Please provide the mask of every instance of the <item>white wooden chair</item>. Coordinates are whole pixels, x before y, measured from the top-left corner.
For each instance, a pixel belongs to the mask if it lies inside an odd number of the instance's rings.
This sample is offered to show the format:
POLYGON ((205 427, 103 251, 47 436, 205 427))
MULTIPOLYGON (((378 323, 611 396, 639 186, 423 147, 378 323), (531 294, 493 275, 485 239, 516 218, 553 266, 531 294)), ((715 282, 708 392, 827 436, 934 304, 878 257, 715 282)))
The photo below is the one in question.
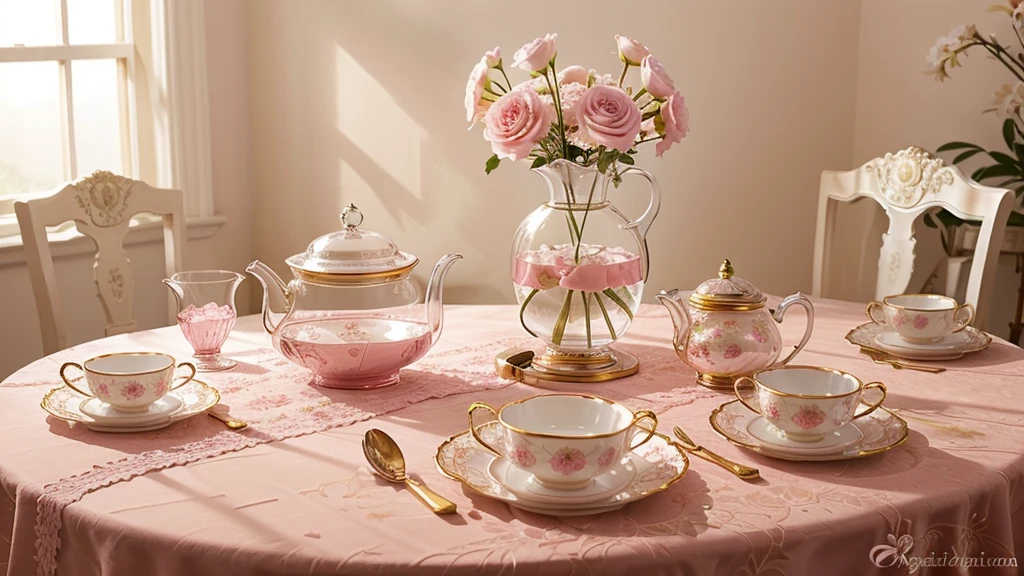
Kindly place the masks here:
MULTIPOLYGON (((96 289, 107 319, 106 336, 134 331, 136 324, 132 317, 132 303, 134 292, 134 273, 122 243, 132 217, 142 211, 162 216, 167 277, 177 271, 182 259, 184 219, 183 196, 180 190, 154 188, 145 183, 103 171, 97 171, 91 175, 72 182, 51 196, 24 202, 15 202, 15 208, 37 306, 45 355, 67 347, 64 319, 52 258, 45 228, 73 220, 78 231, 94 240, 97 250, 93 269, 96 289)), ((169 309, 169 321, 174 322, 175 310, 169 309)))
POLYGON ((944 162, 919 147, 910 148, 875 159, 854 170, 845 172, 823 171, 821 179, 814 251, 813 294, 822 297, 825 279, 830 277, 830 259, 826 257, 833 249, 837 202, 848 202, 866 197, 873 199, 883 207, 890 221, 879 256, 875 298, 903 293, 909 284, 914 264, 914 220, 926 210, 942 207, 962 218, 982 222, 966 292, 966 300, 976 308, 975 326, 983 329, 987 318, 999 253, 1009 212, 1013 208, 1014 196, 1011 190, 984 186, 967 178, 954 166, 944 166, 944 162))

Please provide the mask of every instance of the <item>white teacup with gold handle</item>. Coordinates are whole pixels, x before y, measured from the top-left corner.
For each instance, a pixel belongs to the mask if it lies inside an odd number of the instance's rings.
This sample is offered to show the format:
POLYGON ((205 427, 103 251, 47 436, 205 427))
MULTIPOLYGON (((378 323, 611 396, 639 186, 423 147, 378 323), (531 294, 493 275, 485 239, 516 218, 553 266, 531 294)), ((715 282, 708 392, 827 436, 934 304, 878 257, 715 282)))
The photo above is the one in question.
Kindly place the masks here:
POLYGON ((767 369, 756 373, 752 376, 742 376, 735 381, 734 388, 736 396, 746 407, 762 416, 771 424, 784 432, 788 439, 799 442, 816 442, 824 439, 826 435, 859 418, 869 414, 881 406, 886 397, 886 386, 880 382, 864 383, 853 375, 836 369, 814 366, 800 366, 794 365, 767 369), (863 393, 870 388, 880 391, 880 397, 861 411, 857 411, 863 393))
POLYGON ((61 366, 60 375, 67 386, 84 395, 95 397, 119 410, 127 412, 141 412, 171 391, 191 381, 197 372, 195 366, 187 361, 178 365, 171 355, 153 352, 133 352, 108 354, 91 358, 82 363, 68 362, 61 366), (81 386, 82 378, 70 379, 66 373, 71 367, 84 372, 86 387, 81 386), (180 367, 191 371, 187 376, 180 376, 180 382, 175 382, 175 373, 180 367))
POLYGON ((507 458, 511 464, 533 475, 538 482, 550 488, 572 490, 585 488, 592 479, 622 464, 623 455, 649 441, 654 434, 658 424, 656 415, 648 410, 632 411, 621 404, 599 397, 582 394, 549 394, 531 397, 508 404, 498 410, 483 402, 473 402, 468 411, 470 430, 476 440, 499 457, 507 458), (494 445, 489 444, 479 435, 473 413, 481 409, 494 414, 502 432, 501 441, 494 445), (639 426, 642 420, 650 420, 650 428, 639 426))
POLYGON ((936 342, 951 334, 962 331, 973 321, 975 313, 974 307, 970 303, 958 304, 954 298, 933 294, 908 294, 884 297, 882 302, 870 302, 866 311, 871 320, 877 324, 892 327, 901 340, 916 344, 926 344, 936 342))

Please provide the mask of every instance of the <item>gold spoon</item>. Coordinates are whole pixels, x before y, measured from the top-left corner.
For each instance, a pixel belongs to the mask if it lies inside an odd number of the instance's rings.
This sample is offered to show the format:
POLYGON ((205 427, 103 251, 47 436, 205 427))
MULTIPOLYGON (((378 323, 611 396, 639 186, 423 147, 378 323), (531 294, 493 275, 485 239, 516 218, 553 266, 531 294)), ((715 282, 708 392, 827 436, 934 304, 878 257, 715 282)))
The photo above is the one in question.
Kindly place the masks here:
POLYGON ((908 363, 893 358, 886 353, 867 347, 861 345, 861 352, 870 357, 876 364, 889 365, 897 370, 901 370, 905 369, 930 373, 941 373, 947 370, 941 367, 934 367, 916 364, 908 363))
POLYGON ((439 495, 421 483, 407 476, 406 473, 404 457, 398 445, 389 435, 378 429, 372 429, 366 432, 362 444, 364 454, 374 471, 387 481, 404 484, 426 505, 434 512, 438 514, 456 513, 456 504, 439 495))
POLYGON ((222 422, 231 430, 240 430, 247 427, 247 423, 243 421, 231 418, 230 416, 223 415, 217 412, 211 411, 207 411, 209 416, 222 422))
POLYGON ((694 443, 685 433, 680 427, 676 426, 673 430, 678 439, 681 446, 688 451, 704 459, 717 464, 733 473, 738 477, 744 480, 756 480, 760 478, 758 469, 733 462, 694 443))

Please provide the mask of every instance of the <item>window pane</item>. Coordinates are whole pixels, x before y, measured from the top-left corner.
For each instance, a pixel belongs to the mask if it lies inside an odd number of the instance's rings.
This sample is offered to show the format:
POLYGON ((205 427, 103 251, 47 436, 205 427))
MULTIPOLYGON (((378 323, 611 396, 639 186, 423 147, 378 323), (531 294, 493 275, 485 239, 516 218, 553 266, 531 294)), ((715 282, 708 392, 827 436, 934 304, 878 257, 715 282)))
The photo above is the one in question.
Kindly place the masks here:
POLYGON ((55 189, 63 180, 63 144, 60 102, 60 71, 57 62, 27 62, 23 63, 0 63, 0 136, 0 187, 0 197, 55 189))
POLYGON ((101 60, 81 60, 72 62, 73 109, 77 168, 77 176, 85 176, 96 170, 106 170, 123 175, 121 151, 121 128, 117 78, 118 70, 115 59, 101 60))
POLYGON ((59 0, 0 0, 0 46, 11 46, 19 44, 28 45, 61 44, 59 0))
POLYGON ((69 44, 105 44, 115 42, 116 18, 115 4, 116 0, 67 0, 69 44))

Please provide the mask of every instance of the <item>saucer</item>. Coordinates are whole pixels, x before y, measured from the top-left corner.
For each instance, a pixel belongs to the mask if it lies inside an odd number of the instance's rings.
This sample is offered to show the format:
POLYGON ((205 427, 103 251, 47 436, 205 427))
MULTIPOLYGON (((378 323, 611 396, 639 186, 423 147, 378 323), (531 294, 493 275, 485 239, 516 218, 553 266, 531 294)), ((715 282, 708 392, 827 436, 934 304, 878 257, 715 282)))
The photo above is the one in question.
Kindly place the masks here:
POLYGON ((560 490, 547 487, 538 482, 534 475, 515 466, 506 458, 495 458, 487 468, 491 478, 518 497, 525 503, 548 504, 563 507, 567 505, 586 504, 608 499, 634 481, 636 476, 636 467, 628 460, 623 465, 594 478, 588 486, 579 490, 560 490))
POLYGON ((959 332, 949 335, 938 342, 927 344, 915 344, 904 341, 889 327, 870 322, 856 327, 846 335, 846 339, 856 345, 881 351, 890 355, 909 360, 953 360, 961 358, 965 354, 980 351, 988 347, 992 340, 991 336, 970 326, 959 332))
POLYGON ((97 398, 90 398, 82 402, 79 409, 81 413, 92 418, 99 424, 106 426, 120 426, 135 427, 153 424, 161 420, 169 418, 170 414, 182 406, 181 400, 173 395, 167 394, 149 406, 144 412, 124 412, 97 398))
MULTIPOLYGON (((492 462, 499 458, 477 442, 467 430, 453 436, 441 444, 434 459, 440 472, 451 479, 459 481, 467 488, 483 496, 497 500, 527 511, 554 516, 574 516, 595 514, 618 509, 629 503, 667 489, 686 474, 689 464, 684 450, 666 436, 655 433, 651 440, 625 455, 634 470, 632 478, 619 490, 609 491, 609 495, 591 502, 572 502, 554 504, 533 500, 538 497, 532 493, 525 493, 529 500, 513 492, 492 476, 490 472, 492 462)), ((499 443, 502 433, 497 422, 492 421, 478 427, 477 431, 485 441, 499 443)))
POLYGON ((862 440, 865 435, 852 422, 826 435, 824 439, 816 442, 800 442, 787 438, 786 434, 763 417, 759 417, 750 421, 747 426, 747 432, 766 447, 776 451, 785 452, 791 452, 795 455, 824 455, 842 452, 845 448, 862 440))
POLYGON ((863 436, 860 440, 836 451, 824 454, 807 453, 782 447, 777 444, 760 440, 749 431, 755 420, 763 419, 760 415, 746 407, 738 400, 731 400, 716 408, 710 416, 710 424, 719 434, 735 444, 766 456, 785 460, 800 461, 826 461, 854 459, 881 453, 897 447, 908 439, 908 429, 905 421, 882 406, 869 414, 853 421, 850 425, 856 428, 863 436))
POLYGON ((165 427, 173 423, 201 413, 217 404, 221 400, 217 390, 198 380, 193 380, 167 394, 180 401, 181 406, 167 416, 166 420, 140 424, 136 426, 114 425, 99 421, 81 411, 82 404, 90 398, 62 385, 49 391, 43 398, 40 406, 48 413, 71 424, 82 424, 92 431, 121 433, 150 431, 165 427))

